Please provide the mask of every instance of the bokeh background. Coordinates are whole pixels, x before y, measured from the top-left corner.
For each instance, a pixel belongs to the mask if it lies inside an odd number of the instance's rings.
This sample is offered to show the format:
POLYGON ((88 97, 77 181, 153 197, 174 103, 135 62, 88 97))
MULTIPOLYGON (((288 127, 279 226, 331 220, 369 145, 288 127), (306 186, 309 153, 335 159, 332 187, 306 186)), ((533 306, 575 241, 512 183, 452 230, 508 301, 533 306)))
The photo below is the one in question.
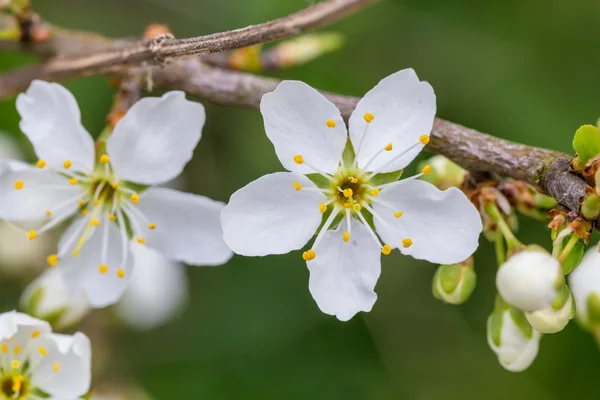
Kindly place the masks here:
MULTIPOLYGON (((95 356, 110 360, 96 375, 96 384, 136 382, 155 399, 370 399, 377 400, 400 399, 599 399, 600 354, 594 340, 573 322, 561 333, 544 337, 537 360, 529 370, 515 375, 502 369, 486 343, 485 324, 493 305, 495 264, 492 246, 483 239, 475 258, 479 282, 470 302, 460 307, 445 305, 433 298, 430 284, 436 266, 395 254, 384 259, 382 275, 376 289, 379 297, 371 314, 362 313, 346 324, 320 312, 307 290, 308 272, 299 253, 261 258, 234 257, 227 265, 215 268, 189 267, 191 295, 188 308, 170 324, 151 332, 137 332, 121 328, 101 311, 93 314, 83 326, 94 337, 97 325, 109 326, 111 333, 95 340, 95 356)), ((385 0, 324 30, 343 33, 347 42, 342 49, 309 64, 273 75, 303 80, 318 88, 361 96, 384 76, 410 66, 436 90, 439 116, 497 136, 539 146, 570 152, 573 132, 583 123, 595 123, 600 113, 598 94, 600 90, 600 2, 593 0, 564 1, 521 0, 496 1, 462 0, 385 0)), ((196 36, 258 23, 296 11, 311 3, 303 0, 33 0, 35 9, 49 21, 67 27, 93 30, 112 37, 139 36, 148 22, 168 23, 177 37, 196 36)), ((188 190, 226 202, 233 191, 264 174, 282 169, 263 130, 259 112, 206 104, 208 117, 202 140, 186 170, 188 190)), ((66 83, 79 100, 84 124, 93 134, 101 131, 114 91, 101 76, 66 83)), ((14 136, 33 161, 31 149, 19 132, 14 100, 0 102, 0 129, 14 136)), ((24 281, 7 277, 0 282, 0 305, 4 311, 15 307, 24 281)), ((521 218, 520 239, 550 245, 545 224, 521 218)), ((33 62, 34 58, 0 53, 0 71, 33 62)))

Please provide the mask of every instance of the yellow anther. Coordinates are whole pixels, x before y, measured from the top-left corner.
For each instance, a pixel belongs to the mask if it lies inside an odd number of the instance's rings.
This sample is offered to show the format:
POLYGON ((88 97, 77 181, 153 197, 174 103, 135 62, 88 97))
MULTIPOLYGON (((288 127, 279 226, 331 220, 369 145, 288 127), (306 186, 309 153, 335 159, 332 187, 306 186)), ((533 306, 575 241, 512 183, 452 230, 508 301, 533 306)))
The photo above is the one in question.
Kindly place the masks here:
POLYGON ((70 180, 68 181, 70 185, 76 185, 78 182, 77 178, 70 178, 72 179, 68 179, 70 180))
POLYGON ((72 253, 73 257, 78 257, 79 255, 79 250, 74 250, 72 253))
POLYGON ((326 126, 329 128, 335 128, 336 126, 336 122, 334 120, 330 119, 326 121, 326 126))
POLYGON ((343 235, 343 240, 344 242, 348 242, 350 238, 350 233, 348 232, 344 232, 343 235))
POLYGON ((367 123, 369 123, 373 121, 375 117, 373 117, 375 116, 371 113, 368 112, 364 114, 364 118, 367 123))
POLYGON ((373 189, 370 193, 371 195, 376 197, 377 196, 379 195, 380 191, 380 189, 378 188, 373 189))
POLYGON ((141 237, 137 237, 136 240, 139 244, 144 244, 145 242, 145 238, 141 237))
POLYGON ((47 264, 51 267, 53 267, 57 265, 59 261, 57 254, 52 254, 47 257, 47 264))
POLYGON ((321 213, 325 213, 327 210, 327 206, 325 204, 321 203, 319 206, 319 209, 321 213))
POLYGON ((58 373, 60 369, 60 364, 57 362, 56 361, 53 365, 53 371, 56 373, 58 373))
POLYGON ((393 213, 395 214, 393 214, 395 218, 400 218, 403 214, 403 212, 399 211, 395 212, 393 213))
POLYGON ((125 272, 123 268, 119 268, 117 271, 117 274, 118 278, 122 278, 121 279, 125 277, 125 272))
POLYGON ((92 204, 95 206, 96 206, 100 205, 100 201, 98 200, 94 200, 92 204))
POLYGON ((385 146, 384 150, 387 151, 391 151, 393 147, 392 143, 389 143, 385 146))
POLYGON ((81 207, 85 205, 85 202, 82 200, 78 200, 78 205, 81 207))
POLYGON ((108 164, 110 161, 110 157, 105 154, 101 156, 99 160, 100 162, 100 163, 104 164, 108 164))
POLYGON ((83 216, 87 216, 89 212, 88 209, 83 209, 81 212, 81 213, 83 216))
POLYGON ((118 186, 118 182, 113 182, 111 185, 111 186, 113 189, 117 189, 118 186))
POLYGON ((361 206, 360 204, 356 203, 353 205, 353 209, 358 212, 359 211, 360 211, 362 207, 361 206))
POLYGON ((45 356, 48 353, 46 348, 42 347, 40 347, 39 346, 38 351, 40 354, 45 356))
POLYGON ((36 162, 36 166, 41 169, 42 168, 44 168, 47 164, 45 160, 41 160, 41 159, 36 162))
POLYGON ((90 224, 97 227, 98 226, 101 224, 100 220, 99 220, 95 218, 93 218, 92 220, 91 218, 90 224))
POLYGON ((303 164, 304 162, 303 156, 300 154, 293 156, 294 161, 298 164, 303 164))
POLYGON ((67 160, 63 163, 63 167, 66 169, 67 169, 71 168, 72 164, 73 163, 69 160, 67 160))
POLYGON ((354 184, 358 183, 358 179, 354 177, 351 177, 349 181, 354 184))
POLYGON ((16 180, 14 186, 16 190, 19 190, 23 188, 24 186, 24 182, 21 180, 16 180))
POLYGON ((344 204, 344 208, 351 208, 352 204, 349 202, 345 202, 344 204))
POLYGON ((389 255, 391 253, 392 249, 390 245, 389 244, 385 244, 382 248, 381 250, 382 254, 387 255, 389 255))
POLYGON ((105 264, 101 264, 98 268, 99 273, 102 274, 106 274, 108 272, 109 268, 109 266, 105 264))
POLYGON ((344 197, 349 198, 353 196, 353 190, 349 188, 345 189, 344 188, 343 193, 344 197))
POLYGON ((427 135, 423 135, 419 137, 420 142, 424 145, 427 145, 429 143, 430 139, 431 138, 427 135))
POLYGON ((293 182, 294 188, 297 190, 295 191, 299 191, 303 188, 302 187, 298 181, 294 181, 296 182, 293 182))
POLYGON ((116 216, 112 214, 110 214, 109 213, 108 218, 110 221, 114 221, 116 220, 116 216))
POLYGON ((130 199, 132 203, 137 204, 138 204, 139 200, 139 195, 138 195, 134 193, 135 194, 131 194, 130 199))
POLYGON ((31 338, 34 339, 40 336, 41 332, 39 330, 37 330, 33 332, 32 331, 31 338))
POLYGON ((14 369, 18 369, 20 366, 20 362, 17 360, 13 360, 11 364, 12 368, 14 369))
POLYGON ((315 254, 314 250, 310 249, 310 250, 304 252, 302 256, 305 261, 309 261, 314 259, 316 256, 316 252, 315 254))
POLYGON ((431 166, 427 165, 422 169, 422 173, 426 175, 431 173, 432 171, 432 170, 431 166))
POLYGON ((406 238, 402 240, 403 247, 405 248, 409 248, 413 243, 413 242, 410 238, 406 238))
POLYGON ((1 352, 3 353, 7 353, 8 351, 8 345, 6 344, 2 344, 1 348, 1 352))
POLYGON ((16 356, 17 355, 21 352, 21 346, 17 345, 13 350, 13 352, 16 356))
POLYGON ((47 215, 45 216, 51 216, 52 214, 51 210, 46 210, 45 214, 47 215))
POLYGON ((35 230, 30 230, 28 233, 27 237, 29 240, 33 240, 33 239, 37 238, 37 231, 35 230))
POLYGON ((154 223, 152 223, 148 225, 148 229, 152 230, 156 229, 156 224, 154 223))
POLYGON ((24 376, 22 375, 18 375, 11 379, 13 380, 12 390, 15 394, 19 394, 22 388, 22 384, 24 379, 24 376))

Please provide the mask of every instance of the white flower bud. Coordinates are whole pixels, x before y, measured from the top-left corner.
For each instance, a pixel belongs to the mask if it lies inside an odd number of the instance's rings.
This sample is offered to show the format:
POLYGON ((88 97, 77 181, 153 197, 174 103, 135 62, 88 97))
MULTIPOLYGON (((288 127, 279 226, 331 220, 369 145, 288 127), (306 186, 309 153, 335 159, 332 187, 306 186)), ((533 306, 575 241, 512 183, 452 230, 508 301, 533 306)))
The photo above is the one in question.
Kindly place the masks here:
POLYGON ((89 312, 90 308, 87 301, 83 295, 73 298, 70 295, 59 270, 55 268, 47 270, 43 273, 25 289, 20 300, 20 304, 24 311, 33 316, 47 321, 51 323, 55 329, 61 330, 72 327, 76 324, 89 312))
POLYGON ((531 312, 549 307, 555 299, 564 282, 564 278, 561 268, 560 263, 549 254, 540 250, 527 249, 516 254, 500 266, 496 278, 496 286, 501 296, 505 301, 513 306, 525 311, 531 312))
POLYGON ((449 304, 462 304, 468 300, 476 286, 476 274, 472 266, 457 264, 451 265, 441 265, 437 270, 434 276, 432 288, 435 297, 449 304))
POLYGON ((526 317, 533 328, 542 333, 548 333, 546 334, 556 333, 564 329, 570 320, 574 315, 574 302, 570 291, 565 284, 564 288, 554 301, 551 306, 534 312, 527 312, 526 317))
POLYGON ((496 354, 501 365, 507 370, 513 372, 519 372, 528 368, 532 363, 537 355, 539 347, 540 333, 531 327, 520 310, 514 309, 504 309, 491 314, 487 322, 487 335, 488 343, 491 348, 496 354))
POLYGON ((577 318, 587 327, 591 329, 600 327, 600 254, 595 246, 586 252, 580 264, 569 276, 569 283, 576 305, 577 313, 577 318))

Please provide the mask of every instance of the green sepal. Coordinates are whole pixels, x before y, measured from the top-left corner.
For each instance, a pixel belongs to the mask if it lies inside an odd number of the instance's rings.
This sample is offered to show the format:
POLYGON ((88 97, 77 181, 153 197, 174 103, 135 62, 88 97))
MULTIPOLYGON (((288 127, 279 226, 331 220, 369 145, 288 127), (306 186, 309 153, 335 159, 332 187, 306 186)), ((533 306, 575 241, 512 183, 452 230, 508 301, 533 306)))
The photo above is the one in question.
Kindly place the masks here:
POLYGON ((596 293, 591 293, 587 299, 587 321, 590 327, 596 327, 600 325, 600 296, 596 293))
POLYGON ((533 335, 533 328, 527 320, 524 312, 523 311, 513 307, 509 309, 510 316, 517 327, 523 333, 526 338, 531 339, 533 335))
POLYGON ((387 173, 383 173, 375 175, 370 181, 371 186, 377 186, 394 182, 398 181, 401 177, 403 173, 403 170, 397 170, 399 171, 395 171, 387 173))
POLYGON ((34 315, 38 315, 39 306, 43 298, 44 294, 44 290, 42 286, 41 286, 36 289, 23 305, 24 310, 27 314, 34 315))
POLYGON ((320 174, 316 173, 312 174, 310 174, 304 175, 308 178, 317 186, 321 188, 328 188, 331 182, 324 176, 320 174))
MULTIPOLYGON (((581 262, 583 258, 585 251, 585 245, 582 240, 578 240, 568 255, 565 261, 561 265, 564 276, 573 271, 581 262)), ((572 234, 564 238, 561 244, 561 251, 567 244, 571 238, 572 234)))
POLYGON ((496 311, 490 315, 488 323, 489 323, 489 330, 490 328, 489 334, 492 341, 496 346, 501 347, 501 339, 502 329, 504 321, 504 317, 505 313, 496 311))
POLYGON ((355 151, 353 147, 353 145, 350 139, 348 138, 344 149, 342 155, 342 160, 344 164, 344 165, 349 166, 353 165, 355 161, 355 151))
POLYGON ((37 317, 48 322, 48 323, 54 327, 62 317, 63 315, 69 311, 69 307, 68 306, 64 306, 56 309, 51 312, 41 315, 37 315, 37 317))
POLYGON ((561 310, 565 305, 571 296, 571 292, 568 286, 569 285, 563 285, 562 289, 559 292, 557 296, 551 305, 552 309, 556 310, 557 311, 561 310))
POLYGON ((539 209, 548 210, 552 209, 557 207, 558 205, 557 201, 552 197, 543 194, 536 191, 535 195, 534 196, 535 207, 539 209))
POLYGON ((441 265, 436 272, 436 276, 439 280, 442 288, 444 292, 449 294, 453 292, 457 287, 461 280, 462 273, 462 269, 459 265, 453 264, 455 265, 441 265))
POLYGON ((590 125, 583 125, 576 131, 573 142, 573 148, 577 154, 577 155, 573 161, 574 167, 578 170, 582 170, 587 162, 592 158, 600 153, 600 133, 597 127, 590 125))
POLYGON ((597 219, 600 215, 600 196, 595 193, 589 193, 584 199, 581 205, 581 212, 584 217, 588 220, 593 220, 597 219))

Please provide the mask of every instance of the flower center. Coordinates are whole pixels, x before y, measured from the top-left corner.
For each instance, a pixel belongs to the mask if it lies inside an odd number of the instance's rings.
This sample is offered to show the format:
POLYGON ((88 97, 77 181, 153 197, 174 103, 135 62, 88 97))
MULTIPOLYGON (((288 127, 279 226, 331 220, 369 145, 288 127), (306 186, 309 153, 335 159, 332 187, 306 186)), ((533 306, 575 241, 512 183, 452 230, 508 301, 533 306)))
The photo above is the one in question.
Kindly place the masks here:
POLYGON ((4 399, 24 399, 28 397, 28 393, 30 387, 28 379, 19 374, 17 375, 5 376, 1 378, 0 389, 4 399))
POLYGON ((329 199, 333 204, 341 207, 354 209, 355 205, 360 210, 359 206, 365 203, 370 204, 369 192, 374 189, 370 184, 370 180, 366 174, 358 168, 354 167, 349 168, 342 166, 334 176, 330 186, 331 192, 329 199))

